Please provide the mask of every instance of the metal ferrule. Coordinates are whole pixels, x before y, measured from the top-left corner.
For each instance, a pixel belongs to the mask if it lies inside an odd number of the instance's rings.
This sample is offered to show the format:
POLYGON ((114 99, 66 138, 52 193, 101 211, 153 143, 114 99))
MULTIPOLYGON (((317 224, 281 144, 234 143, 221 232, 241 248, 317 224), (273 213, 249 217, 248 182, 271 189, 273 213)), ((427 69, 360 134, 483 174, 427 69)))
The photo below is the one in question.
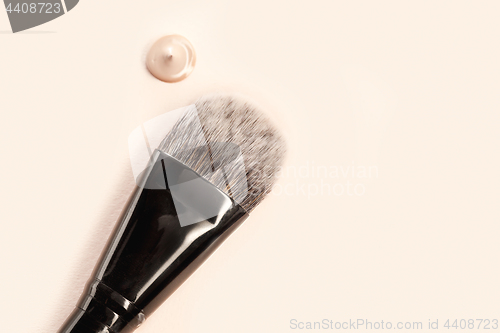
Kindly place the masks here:
POLYGON ((192 170, 174 158, 160 151, 156 150, 147 169, 143 172, 142 179, 129 200, 80 300, 78 306, 60 330, 59 333, 121 333, 133 331, 183 283, 248 216, 247 212, 227 195, 192 170))

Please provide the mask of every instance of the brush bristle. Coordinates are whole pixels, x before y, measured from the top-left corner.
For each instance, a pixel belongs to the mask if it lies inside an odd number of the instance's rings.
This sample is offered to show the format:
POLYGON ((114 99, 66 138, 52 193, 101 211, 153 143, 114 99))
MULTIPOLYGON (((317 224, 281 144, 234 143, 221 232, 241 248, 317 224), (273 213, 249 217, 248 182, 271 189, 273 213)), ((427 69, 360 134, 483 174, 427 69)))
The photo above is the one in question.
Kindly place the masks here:
POLYGON ((198 100, 195 104, 196 108, 182 116, 173 127, 158 148, 177 159, 188 166, 235 200, 248 212, 252 211, 272 189, 278 171, 282 164, 285 152, 285 144, 283 138, 275 128, 262 114, 258 109, 247 102, 233 96, 223 95, 209 95, 198 100))

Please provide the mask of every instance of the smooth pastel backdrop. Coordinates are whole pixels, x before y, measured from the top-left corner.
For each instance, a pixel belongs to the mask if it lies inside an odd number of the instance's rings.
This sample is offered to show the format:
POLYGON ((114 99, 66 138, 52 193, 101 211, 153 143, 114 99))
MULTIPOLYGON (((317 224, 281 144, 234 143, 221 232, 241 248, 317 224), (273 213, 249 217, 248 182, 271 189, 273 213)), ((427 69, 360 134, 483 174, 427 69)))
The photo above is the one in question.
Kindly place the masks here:
POLYGON ((500 78, 500 4, 496 1, 262 1, 85 0, 63 17, 22 33, 11 34, 6 12, 0 10, 0 143, 1 154, 0 313, 2 332, 54 333, 73 308, 133 184, 127 153, 127 135, 142 122, 191 102, 205 92, 224 91, 244 93, 257 102, 282 130, 289 144, 287 168, 278 182, 282 192, 270 196, 241 228, 136 332, 273 332, 291 332, 290 319, 305 321, 362 319, 397 322, 439 320, 441 328, 446 319, 500 319, 499 169, 500 78), (149 46, 161 35, 177 33, 191 40, 199 56, 196 68, 187 80, 174 84, 161 83, 148 73, 143 62, 149 46), (373 167, 370 178, 349 174, 352 167, 373 167), (327 169, 329 174, 312 174, 327 169))

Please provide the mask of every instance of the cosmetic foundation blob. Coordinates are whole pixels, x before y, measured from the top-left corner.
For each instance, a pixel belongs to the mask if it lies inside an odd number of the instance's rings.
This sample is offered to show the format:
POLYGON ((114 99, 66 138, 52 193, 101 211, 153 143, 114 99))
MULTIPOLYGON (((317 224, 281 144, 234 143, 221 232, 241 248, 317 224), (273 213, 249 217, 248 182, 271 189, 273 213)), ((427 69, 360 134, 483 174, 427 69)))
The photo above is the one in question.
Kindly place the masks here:
POLYGON ((167 35, 155 42, 148 53, 146 61, 146 65, 149 71, 153 76, 162 81, 171 83, 180 81, 188 77, 194 68, 196 61, 196 55, 192 44, 185 38, 179 35, 167 35))

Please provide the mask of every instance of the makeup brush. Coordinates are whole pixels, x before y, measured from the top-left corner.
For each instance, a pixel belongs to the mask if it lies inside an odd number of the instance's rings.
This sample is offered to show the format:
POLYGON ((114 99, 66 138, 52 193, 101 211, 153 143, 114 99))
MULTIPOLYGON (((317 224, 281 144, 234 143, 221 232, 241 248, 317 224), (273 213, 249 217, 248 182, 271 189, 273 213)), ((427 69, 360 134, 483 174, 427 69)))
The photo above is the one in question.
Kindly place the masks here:
POLYGON ((77 306, 59 332, 64 333, 117 333, 132 332, 180 286, 248 216, 271 190, 285 153, 284 140, 275 128, 261 113, 258 109, 242 99, 229 95, 207 95, 189 107, 169 131, 152 154, 148 165, 139 178, 137 187, 132 194, 77 306))

